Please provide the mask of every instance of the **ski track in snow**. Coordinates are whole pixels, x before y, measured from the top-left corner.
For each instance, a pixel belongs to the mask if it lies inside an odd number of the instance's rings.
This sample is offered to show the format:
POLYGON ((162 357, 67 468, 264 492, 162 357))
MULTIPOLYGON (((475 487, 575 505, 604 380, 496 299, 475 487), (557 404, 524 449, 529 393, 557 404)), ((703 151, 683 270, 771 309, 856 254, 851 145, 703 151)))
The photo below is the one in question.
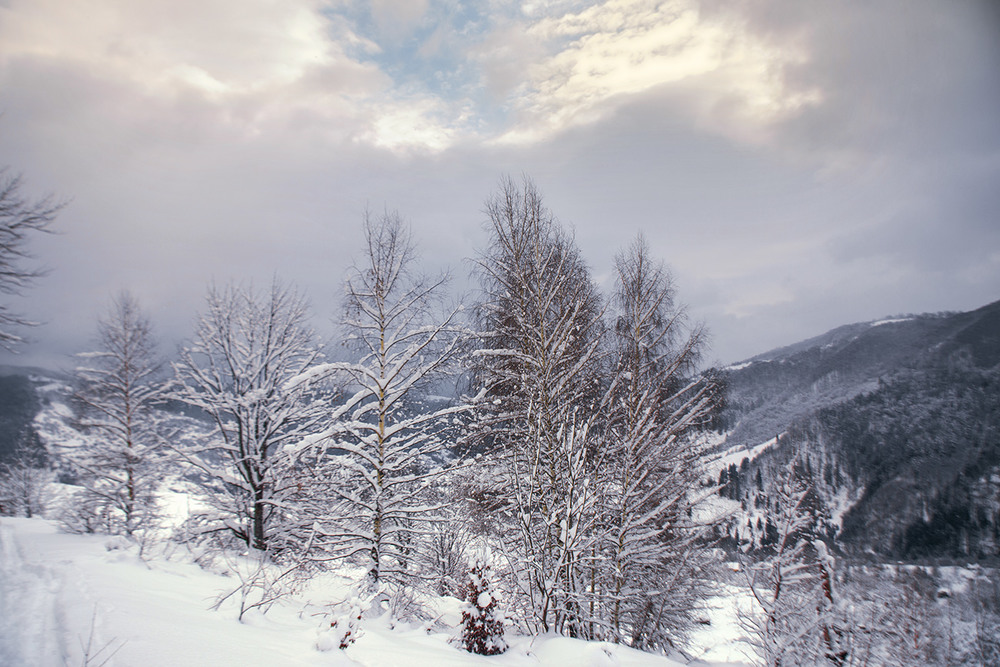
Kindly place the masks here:
POLYGON ((0 523, 0 606, 4 628, 0 635, 0 665, 61 665, 68 663, 69 655, 63 631, 66 625, 62 604, 63 581, 59 574, 46 566, 26 561, 22 545, 12 527, 0 523))

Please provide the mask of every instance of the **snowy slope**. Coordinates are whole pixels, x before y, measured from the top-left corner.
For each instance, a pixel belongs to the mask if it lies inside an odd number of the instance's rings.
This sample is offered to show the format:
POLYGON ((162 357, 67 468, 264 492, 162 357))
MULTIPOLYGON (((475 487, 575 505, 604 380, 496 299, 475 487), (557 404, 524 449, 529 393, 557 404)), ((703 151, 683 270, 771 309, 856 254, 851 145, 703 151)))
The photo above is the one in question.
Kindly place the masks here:
POLYGON ((250 613, 239 623, 234 600, 213 611, 209 609, 220 593, 233 589, 237 580, 199 568, 186 553, 161 554, 141 560, 134 549, 118 538, 62 534, 47 520, 2 518, 0 532, 0 666, 87 664, 88 644, 90 663, 122 666, 231 665, 405 665, 409 667, 488 664, 509 666, 538 665, 652 667, 676 667, 679 663, 619 646, 559 637, 510 637, 512 648, 504 655, 487 658, 473 655, 448 642, 457 633, 458 601, 441 599, 442 617, 435 626, 394 623, 386 616, 362 621, 362 636, 349 649, 321 652, 315 648, 318 631, 330 622, 322 603, 344 596, 344 582, 336 577, 324 580, 273 607, 266 616, 250 613))

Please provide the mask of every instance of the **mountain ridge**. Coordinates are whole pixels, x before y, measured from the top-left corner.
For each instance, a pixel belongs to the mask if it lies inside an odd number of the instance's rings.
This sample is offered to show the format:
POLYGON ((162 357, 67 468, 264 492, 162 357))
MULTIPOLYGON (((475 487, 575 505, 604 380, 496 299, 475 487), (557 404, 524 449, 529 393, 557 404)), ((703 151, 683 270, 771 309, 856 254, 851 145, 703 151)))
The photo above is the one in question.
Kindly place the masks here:
MULTIPOLYGON (((793 457, 804 460, 828 516, 840 519, 829 523, 841 547, 857 554, 872 551, 885 558, 924 559, 951 558, 995 561, 1000 555, 1000 425, 1000 354, 1000 300, 968 312, 908 316, 842 326, 820 336, 764 353, 725 371, 730 397, 721 421, 728 432, 721 448, 748 448, 781 434, 779 446, 768 448, 736 473, 725 492, 742 503, 741 526, 754 521, 745 514, 766 501, 768 484, 747 485, 746 479, 772 480, 793 457), (843 498, 855 499, 844 508, 843 498)), ((753 530, 744 530, 743 540, 761 539, 753 530)))

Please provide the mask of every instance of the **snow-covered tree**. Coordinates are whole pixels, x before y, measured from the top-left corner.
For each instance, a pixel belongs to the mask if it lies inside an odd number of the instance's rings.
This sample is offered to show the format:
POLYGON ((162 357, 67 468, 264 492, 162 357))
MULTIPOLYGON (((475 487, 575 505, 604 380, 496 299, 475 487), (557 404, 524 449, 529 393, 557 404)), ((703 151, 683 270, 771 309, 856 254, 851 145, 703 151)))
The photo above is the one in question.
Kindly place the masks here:
POLYGON ((162 392, 162 386, 155 377, 160 367, 152 325, 133 295, 123 292, 114 297, 107 314, 98 320, 97 350, 77 355, 83 364, 75 370, 79 386, 76 397, 83 410, 79 422, 91 435, 87 445, 69 450, 67 455, 87 498, 76 498, 71 502, 94 509, 103 516, 108 529, 131 536, 153 519, 155 512, 154 492, 159 481, 158 466, 158 441, 153 405, 162 392))
POLYGON ((467 585, 465 593, 466 605, 462 615, 462 645, 467 651, 481 655, 498 655, 507 650, 507 644, 504 635, 504 621, 499 609, 498 593, 493 581, 493 562, 490 554, 482 554, 474 559, 469 568, 467 585))
MULTIPOLYGON (((24 262, 31 257, 28 248, 28 242, 35 234, 49 231, 62 205, 53 201, 51 197, 33 201, 26 198, 21 192, 23 185, 20 175, 9 175, 6 168, 0 168, 0 294, 19 295, 44 273, 39 269, 25 266, 24 262)), ((0 346, 9 349, 24 339, 15 333, 16 327, 35 324, 14 311, 5 303, 0 303, 0 346)))
POLYGON ((48 499, 47 487, 53 476, 52 472, 46 468, 27 458, 22 458, 10 463, 0 464, 0 515, 15 516, 22 514, 28 518, 40 515, 45 511, 48 499))
POLYGON ((572 239, 558 225, 532 182, 526 179, 520 185, 506 178, 486 205, 491 243, 477 261, 483 295, 478 314, 481 343, 476 353, 476 381, 487 393, 478 416, 484 446, 499 460, 510 502, 507 513, 516 531, 508 531, 510 556, 516 561, 517 584, 528 603, 526 619, 531 627, 577 635, 587 634, 587 564, 594 554, 594 519, 600 462, 595 424, 601 392, 602 301, 572 239))
POLYGON ((624 640, 636 646, 652 647, 679 640, 695 621, 694 616, 708 594, 704 527, 696 525, 691 518, 699 484, 701 450, 690 434, 711 419, 720 388, 711 378, 694 375, 704 344, 704 329, 687 327, 683 309, 676 304, 672 277, 662 263, 653 260, 641 236, 616 258, 616 286, 613 302, 616 313, 614 332, 614 376, 607 397, 607 423, 604 430, 604 448, 609 485, 604 498, 607 541, 604 549, 611 567, 601 567, 611 578, 602 582, 606 617, 615 640, 624 640))
POLYGON ((972 654, 984 665, 1000 664, 1000 578, 994 576, 992 581, 982 583, 978 582, 972 593, 973 616, 975 627, 973 638, 972 654))
POLYGON ((286 448, 321 428, 328 416, 327 403, 313 378, 302 378, 291 386, 287 382, 317 364, 321 355, 315 335, 309 327, 306 301, 293 289, 274 280, 268 292, 261 294, 249 286, 211 287, 206 300, 207 309, 200 318, 194 342, 180 352, 180 360, 174 364, 175 382, 169 396, 206 412, 215 424, 215 436, 203 446, 181 450, 181 454, 210 478, 206 489, 221 521, 214 530, 225 530, 254 549, 275 551, 283 547, 303 520, 288 503, 301 491, 299 473, 286 448))
MULTIPOLYGON (((839 583, 834 598, 843 603, 833 606, 823 604, 820 652, 824 664, 833 666, 896 665, 918 665, 997 664, 989 661, 961 660, 961 648, 972 648, 973 636, 954 637, 954 624, 959 609, 938 605, 935 596, 938 588, 931 575, 918 569, 910 571, 868 565, 853 568, 846 580, 839 583)), ((969 628, 965 626, 958 634, 965 635, 969 628)))
POLYGON ((821 645, 821 632, 828 618, 824 595, 819 585, 821 569, 809 552, 813 548, 810 531, 815 519, 808 510, 809 484, 795 459, 774 483, 772 489, 774 504, 770 520, 776 527, 777 541, 761 559, 742 563, 747 584, 755 604, 753 610, 741 610, 740 622, 748 636, 748 642, 755 651, 760 664, 770 667, 816 664, 827 647, 821 645))
MULTIPOLYGON (((430 557, 429 575, 432 579, 435 592, 439 595, 447 595, 460 596, 467 562, 467 552, 470 546, 470 532, 466 524, 466 517, 450 506, 444 509, 443 521, 433 526, 428 536, 428 553, 430 557)), ((461 504, 462 500, 453 498, 452 501, 461 504)))
POLYGON ((430 486, 448 465, 451 425, 456 416, 470 409, 466 404, 432 406, 423 400, 426 388, 458 369, 454 366, 468 333, 458 322, 461 307, 439 308, 447 276, 429 279, 415 273, 416 254, 409 229, 395 212, 376 217, 366 216, 364 227, 365 244, 363 258, 352 270, 347 281, 344 326, 358 359, 315 367, 303 377, 337 376, 343 379, 349 399, 330 414, 333 423, 326 432, 309 440, 322 448, 320 471, 329 499, 320 499, 313 543, 332 557, 347 558, 364 555, 371 586, 410 580, 428 565, 431 524, 441 519, 439 503, 429 496, 430 486))

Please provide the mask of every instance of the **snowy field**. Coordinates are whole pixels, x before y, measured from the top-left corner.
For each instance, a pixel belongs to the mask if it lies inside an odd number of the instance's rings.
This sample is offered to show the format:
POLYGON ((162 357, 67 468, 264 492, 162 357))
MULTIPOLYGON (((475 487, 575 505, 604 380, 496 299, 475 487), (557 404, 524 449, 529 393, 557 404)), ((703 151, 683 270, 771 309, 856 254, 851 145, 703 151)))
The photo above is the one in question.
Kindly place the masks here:
MULTIPOLYGON (((453 598, 438 598, 438 620, 421 624, 394 623, 387 614, 362 620, 360 638, 346 650, 318 651, 316 645, 320 631, 329 625, 329 603, 347 595, 347 579, 327 577, 275 605, 266 615, 250 612, 239 622, 236 595, 216 610, 210 609, 219 596, 236 588, 239 579, 199 567, 186 551, 150 550, 155 554, 138 557, 137 548, 116 537, 62 534, 50 520, 5 518, 0 523, 0 664, 5 667, 83 665, 132 666, 364 665, 369 666, 531 665, 669 667, 683 663, 605 643, 587 642, 561 637, 509 637, 511 648, 505 654, 488 658, 469 654, 456 645, 461 603, 453 598)), ((703 657, 719 660, 739 653, 722 646, 708 651, 703 657)), ((702 644, 711 643, 714 631, 707 631, 697 638, 702 644)), ((719 640, 733 639, 720 627, 719 640)))

